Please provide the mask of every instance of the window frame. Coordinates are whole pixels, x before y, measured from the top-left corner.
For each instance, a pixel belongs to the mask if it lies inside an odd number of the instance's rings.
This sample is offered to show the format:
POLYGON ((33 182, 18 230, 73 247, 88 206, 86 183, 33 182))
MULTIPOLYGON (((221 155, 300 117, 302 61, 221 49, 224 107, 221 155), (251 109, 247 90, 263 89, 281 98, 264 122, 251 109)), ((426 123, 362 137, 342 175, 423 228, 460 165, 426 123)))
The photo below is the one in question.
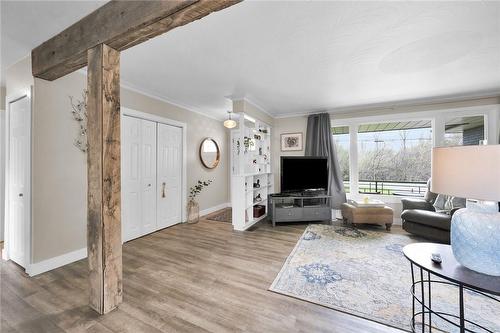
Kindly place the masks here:
MULTIPOLYGON (((349 114, 345 114, 343 119, 336 119, 335 114, 331 115, 331 127, 345 126, 349 127, 349 183, 350 192, 348 196, 353 199, 358 199, 366 194, 359 194, 358 143, 358 132, 359 126, 368 124, 393 122, 413 120, 431 120, 432 148, 436 147, 443 146, 445 135, 445 123, 447 118, 451 117, 484 116, 484 137, 491 144, 497 143, 499 139, 500 111, 500 105, 482 105, 477 106, 436 110, 429 109, 424 111, 404 112, 403 108, 400 110, 395 109, 391 112, 383 114, 383 109, 380 114, 371 116, 357 117, 353 117, 349 118, 349 114)), ((404 197, 381 194, 368 194, 369 197, 373 196, 384 200, 389 203, 398 203, 404 197)))

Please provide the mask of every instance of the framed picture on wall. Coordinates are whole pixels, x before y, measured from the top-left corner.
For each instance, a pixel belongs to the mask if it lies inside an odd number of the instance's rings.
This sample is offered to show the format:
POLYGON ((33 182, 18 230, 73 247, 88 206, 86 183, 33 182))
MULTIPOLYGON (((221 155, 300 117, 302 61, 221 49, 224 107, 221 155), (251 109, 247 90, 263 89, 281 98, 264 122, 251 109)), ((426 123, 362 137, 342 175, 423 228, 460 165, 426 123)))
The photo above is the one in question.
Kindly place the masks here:
POLYGON ((303 135, 302 131, 297 133, 285 133, 281 134, 281 151, 299 151, 303 150, 303 135))

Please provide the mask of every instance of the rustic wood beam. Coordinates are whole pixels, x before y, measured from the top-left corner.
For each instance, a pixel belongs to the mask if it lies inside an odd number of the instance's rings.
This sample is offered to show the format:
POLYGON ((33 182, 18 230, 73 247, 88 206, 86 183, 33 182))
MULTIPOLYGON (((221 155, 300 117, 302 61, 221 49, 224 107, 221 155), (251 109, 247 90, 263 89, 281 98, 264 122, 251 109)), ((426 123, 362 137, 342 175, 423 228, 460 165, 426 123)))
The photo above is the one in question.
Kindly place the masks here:
POLYGON ((150 39, 175 28, 197 20, 211 13, 225 8, 240 2, 241 0, 173 0, 168 1, 110 1, 54 37, 32 50, 32 68, 33 76, 48 80, 54 80, 87 65, 87 51, 99 44, 105 44, 116 50, 121 51, 150 39))
POLYGON ((108 313, 122 302, 122 253, 121 230, 121 207, 120 196, 121 192, 120 171, 120 82, 119 77, 120 53, 106 45, 101 44, 88 51, 88 98, 87 102, 88 124, 88 197, 88 213, 87 240, 90 286, 90 306, 100 314, 108 313))

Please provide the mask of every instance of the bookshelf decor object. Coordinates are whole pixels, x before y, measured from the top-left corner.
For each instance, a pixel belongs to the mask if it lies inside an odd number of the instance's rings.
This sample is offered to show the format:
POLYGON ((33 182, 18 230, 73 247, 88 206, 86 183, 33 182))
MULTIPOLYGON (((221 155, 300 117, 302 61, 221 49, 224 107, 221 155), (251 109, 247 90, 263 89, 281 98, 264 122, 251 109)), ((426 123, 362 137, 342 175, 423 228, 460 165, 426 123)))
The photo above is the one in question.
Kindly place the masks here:
POLYGON ((271 170, 271 126, 265 123, 247 116, 243 113, 237 113, 238 125, 231 132, 231 193, 232 217, 233 229, 242 231, 246 230, 256 223, 266 218, 269 209, 268 194, 274 193, 274 179, 271 170))

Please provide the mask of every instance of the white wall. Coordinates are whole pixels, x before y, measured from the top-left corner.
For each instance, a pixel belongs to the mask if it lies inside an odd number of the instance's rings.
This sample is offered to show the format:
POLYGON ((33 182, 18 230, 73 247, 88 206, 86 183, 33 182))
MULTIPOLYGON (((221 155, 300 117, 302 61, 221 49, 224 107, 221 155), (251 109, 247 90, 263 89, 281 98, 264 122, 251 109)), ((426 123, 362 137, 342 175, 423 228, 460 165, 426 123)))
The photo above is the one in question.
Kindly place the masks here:
MULTIPOLYGON (((490 143, 498 143, 498 139, 500 131, 500 97, 496 98, 488 98, 465 101, 413 106, 398 107, 387 109, 374 110, 351 111, 347 113, 337 114, 331 114, 332 122, 332 126, 349 125, 357 124, 361 122, 373 122, 398 121, 403 119, 420 118, 435 118, 437 113, 442 113, 439 117, 443 118, 446 114, 456 116, 467 115, 471 115, 478 112, 487 114, 488 123, 488 139, 490 143)), ((274 120, 274 126, 273 143, 274 147, 273 166, 273 171, 275 175, 275 187, 276 191, 280 191, 280 156, 295 155, 304 155, 304 151, 288 152, 280 152, 280 134, 294 132, 303 132, 305 141, 307 125, 307 115, 302 116, 283 118, 278 118, 274 120)), ((386 202, 387 205, 394 209, 395 223, 400 223, 399 217, 401 213, 402 206, 399 198, 392 196, 374 196, 386 202)), ((350 193, 347 198, 359 198, 360 194, 350 193)))
POLYGON ((272 151, 273 149, 272 165, 275 181, 275 191, 280 192, 280 156, 304 156, 307 122, 307 116, 300 116, 298 117, 275 119, 272 136, 272 151), (281 134, 288 133, 296 133, 299 132, 303 134, 303 149, 300 151, 289 151, 281 152, 281 134))
MULTIPOLYGON (((80 72, 76 72, 51 82, 32 78, 30 61, 27 57, 13 68, 9 68, 10 80, 7 81, 7 90, 21 91, 26 88, 26 83, 34 84, 33 101, 33 131, 32 218, 33 229, 32 236, 32 247, 33 263, 38 263, 48 259, 86 248, 86 193, 87 185, 86 156, 72 144, 79 127, 72 117, 69 96, 80 97, 86 85, 86 75, 80 72)), ((210 179, 214 181, 199 197, 200 209, 204 210, 213 207, 227 204, 229 200, 227 132, 221 122, 122 87, 121 92, 121 102, 124 107, 187 123, 187 174, 188 186, 194 185, 198 179, 210 179), (221 150, 221 162, 216 169, 210 170, 203 167, 198 157, 198 147, 204 137, 213 137, 218 143, 221 150)))
MULTIPOLYGON (((5 73, 6 84, 5 91, 5 110, 8 106, 7 103, 18 98, 28 94, 29 96, 31 93, 31 87, 33 86, 34 82, 33 78, 31 74, 31 61, 30 57, 26 57, 8 68, 5 73)), ((9 177, 6 173, 4 177, 9 177)), ((6 207, 3 205, 4 212, 6 207)), ((4 165, 5 168, 5 162, 4 165)))
POLYGON ((257 119, 269 125, 273 126, 274 122, 274 119, 268 112, 254 104, 250 101, 246 99, 242 99, 238 100, 233 100, 233 113, 244 113, 247 115, 257 119))

